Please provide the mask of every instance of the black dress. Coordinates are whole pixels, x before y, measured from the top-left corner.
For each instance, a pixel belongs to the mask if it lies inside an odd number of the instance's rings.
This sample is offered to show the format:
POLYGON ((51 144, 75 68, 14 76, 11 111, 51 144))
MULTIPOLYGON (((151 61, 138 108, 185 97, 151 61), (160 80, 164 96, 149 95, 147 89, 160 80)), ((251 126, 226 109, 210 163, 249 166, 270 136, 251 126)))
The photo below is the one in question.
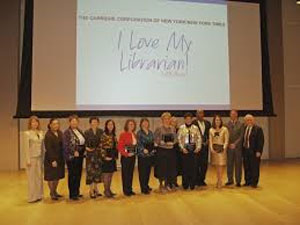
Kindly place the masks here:
POLYGON ((116 171, 117 171, 116 160, 118 157, 118 152, 116 148, 117 144, 117 141, 115 136, 111 134, 108 134, 104 133, 102 134, 100 143, 103 160, 102 167, 102 172, 105 173, 112 173, 116 171), (110 157, 113 159, 111 160, 105 160, 105 157, 110 157))
POLYGON ((45 136, 44 142, 45 144, 45 150, 46 148, 44 163, 44 179, 47 181, 56 181, 65 177, 65 163, 63 153, 63 135, 61 131, 58 131, 58 136, 55 135, 52 131, 48 130, 45 136), (55 161, 57 162, 57 167, 53 167, 51 163, 55 161))
POLYGON ((91 152, 87 151, 86 152, 86 184, 89 185, 93 183, 100 183, 101 181, 102 169, 102 165, 101 152, 99 146, 101 137, 103 134, 103 130, 98 128, 97 128, 95 134, 94 132, 91 128, 86 131, 85 130, 86 147, 93 149, 95 150, 91 152))

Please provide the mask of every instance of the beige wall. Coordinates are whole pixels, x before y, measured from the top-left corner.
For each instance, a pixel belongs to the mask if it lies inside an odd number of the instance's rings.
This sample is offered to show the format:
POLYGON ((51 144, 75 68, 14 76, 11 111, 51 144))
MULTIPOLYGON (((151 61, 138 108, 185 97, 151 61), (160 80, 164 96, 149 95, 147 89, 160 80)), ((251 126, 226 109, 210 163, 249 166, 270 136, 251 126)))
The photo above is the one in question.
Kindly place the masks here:
POLYGON ((283 38, 284 60, 284 91, 285 113, 285 157, 289 158, 300 157, 300 147, 299 143, 300 131, 299 133, 300 126, 300 122, 299 118, 300 112, 300 5, 296 5, 295 0, 282 0, 282 16, 283 38))
POLYGON ((19 0, 11 0, 7 1, 0 1, 0 25, 1 29, 0 42, 0 114, 1 121, 0 136, 1 149, 0 147, 0 170, 18 170, 18 122, 12 118, 15 112, 17 99, 17 91, 19 55, 19 28, 20 24, 19 11, 20 7, 19 0))

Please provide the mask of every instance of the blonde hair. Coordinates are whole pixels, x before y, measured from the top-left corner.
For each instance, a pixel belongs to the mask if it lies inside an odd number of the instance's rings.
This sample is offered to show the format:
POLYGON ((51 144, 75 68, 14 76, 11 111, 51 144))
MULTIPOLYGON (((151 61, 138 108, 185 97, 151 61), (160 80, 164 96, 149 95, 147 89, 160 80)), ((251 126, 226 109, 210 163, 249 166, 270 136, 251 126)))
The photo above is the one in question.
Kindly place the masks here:
POLYGON ((28 129, 31 130, 32 129, 32 125, 31 125, 33 120, 35 120, 38 124, 37 130, 40 130, 40 122, 38 117, 36 116, 31 116, 28 120, 28 129))
POLYGON ((165 112, 161 115, 161 119, 165 118, 166 117, 172 118, 172 116, 170 112, 165 112))

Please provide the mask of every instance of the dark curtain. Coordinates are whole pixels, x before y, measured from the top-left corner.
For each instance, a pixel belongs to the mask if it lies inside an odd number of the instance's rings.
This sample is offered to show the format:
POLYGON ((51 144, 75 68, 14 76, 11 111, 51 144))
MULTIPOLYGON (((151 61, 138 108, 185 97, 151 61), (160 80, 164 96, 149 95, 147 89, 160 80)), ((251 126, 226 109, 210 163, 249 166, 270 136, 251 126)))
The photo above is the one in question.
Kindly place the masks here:
POLYGON ((21 67, 21 76, 20 85, 18 91, 18 101, 16 113, 16 117, 20 118, 21 117, 27 117, 31 115, 31 94, 32 72, 32 54, 33 20, 33 0, 26 0, 25 5, 24 29, 23 38, 22 60, 21 67))
MULTIPOLYGON (((74 113, 82 117, 97 116, 141 116, 156 117, 161 115, 162 111, 31 111, 31 94, 32 72, 32 46, 33 24, 33 10, 34 0, 26 0, 25 17, 22 58, 21 75, 21 80, 19 88, 17 111, 15 118, 26 118, 33 114, 42 118, 57 117, 66 117, 74 113)), ((262 60, 262 75, 263 97, 263 110, 254 110, 240 111, 241 116, 250 113, 256 116, 274 116, 272 95, 271 88, 269 57, 267 27, 266 16, 267 18, 265 0, 231 0, 233 1, 260 3, 261 29, 262 60)), ((206 111, 206 116, 211 116, 218 114, 222 116, 227 116, 229 111, 206 111)), ((182 116, 186 111, 169 111, 175 116, 182 116)))

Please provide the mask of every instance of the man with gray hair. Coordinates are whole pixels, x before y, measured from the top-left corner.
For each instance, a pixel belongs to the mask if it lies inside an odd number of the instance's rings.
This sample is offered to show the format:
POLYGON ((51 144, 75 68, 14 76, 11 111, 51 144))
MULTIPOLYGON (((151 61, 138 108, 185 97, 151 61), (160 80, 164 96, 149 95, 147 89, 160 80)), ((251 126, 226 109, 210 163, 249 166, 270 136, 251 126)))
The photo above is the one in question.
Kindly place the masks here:
POLYGON ((225 186, 228 186, 234 184, 233 174, 234 176, 235 174, 235 182, 237 187, 241 187, 242 165, 242 144, 243 134, 244 128, 243 123, 240 122, 238 118, 238 114, 237 110, 231 110, 230 113, 230 119, 228 123, 227 122, 227 127, 229 131, 229 144, 227 152, 227 175, 228 181, 225 186))
POLYGON ((250 114, 245 115, 245 128, 243 136, 243 158, 245 177, 245 182, 244 186, 250 186, 256 188, 258 184, 259 180, 260 170, 260 163, 264 145, 264 134, 262 128, 255 124, 255 118, 250 114))

